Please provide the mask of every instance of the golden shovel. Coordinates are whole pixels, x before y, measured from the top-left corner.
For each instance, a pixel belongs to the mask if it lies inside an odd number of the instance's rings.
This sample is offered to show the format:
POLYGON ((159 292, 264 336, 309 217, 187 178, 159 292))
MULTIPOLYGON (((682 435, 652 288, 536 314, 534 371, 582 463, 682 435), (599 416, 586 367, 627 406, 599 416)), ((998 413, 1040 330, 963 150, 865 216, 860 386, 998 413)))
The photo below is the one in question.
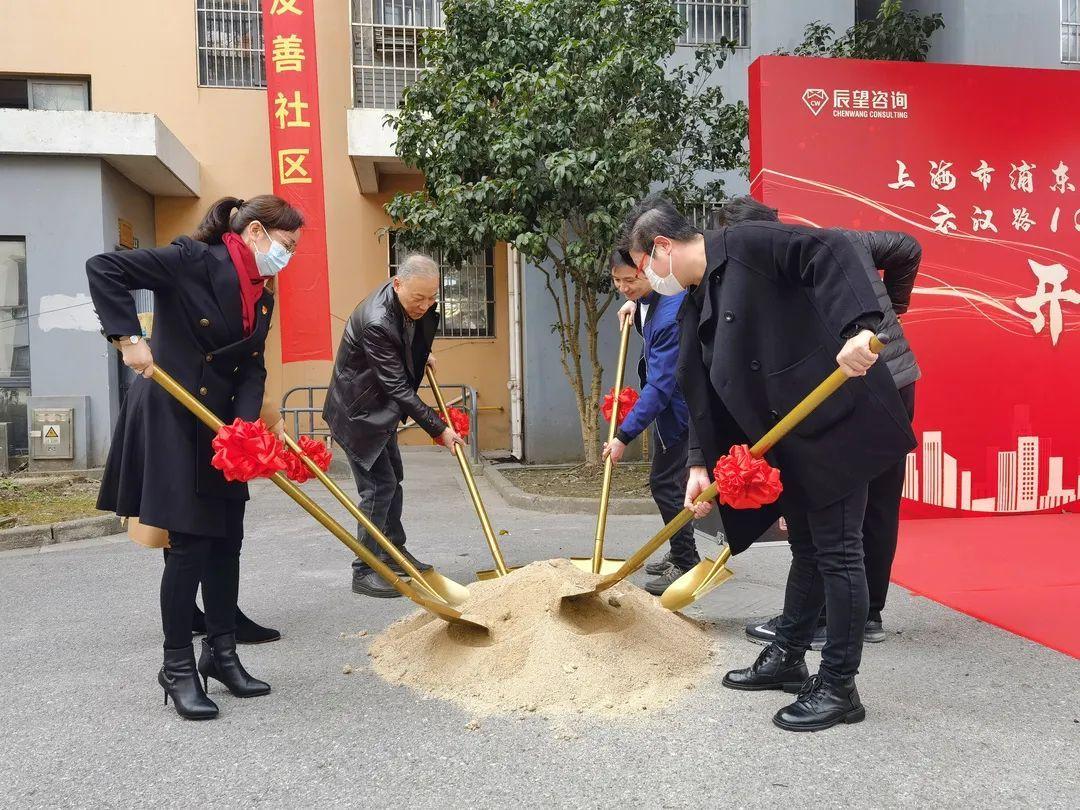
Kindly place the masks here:
MULTIPOLYGON (((490 634, 490 629, 484 625, 466 618, 458 611, 441 602, 428 598, 398 576, 384 563, 338 523, 294 483, 279 471, 269 479, 295 501, 397 591, 440 619, 469 630, 490 634)), ((222 421, 161 368, 155 364, 151 378, 214 432, 218 431, 223 425, 222 421)))
MULTIPOLYGON (((733 575, 725 566, 730 556, 730 550, 726 546, 716 561, 704 560, 669 586, 661 598, 662 605, 672 610, 680 610, 705 595, 733 575)), ((754 457, 761 457, 847 381, 848 377, 838 368, 799 403, 749 450, 754 457)), ((685 508, 625 562, 616 573, 604 577, 591 589, 567 595, 562 598, 572 600, 591 597, 606 590, 632 574, 657 550, 693 518, 693 513, 689 508, 685 508)), ((695 498, 694 503, 699 504, 713 500, 718 496, 718 486, 715 481, 695 498)), ((876 354, 884 347, 883 335, 870 339, 870 350, 876 354)))
POLYGON ((314 461, 304 454, 299 445, 285 432, 283 438, 286 446, 298 456, 306 466, 364 528, 393 560, 398 563, 416 585, 434 599, 453 605, 462 605, 470 596, 468 588, 441 574, 434 569, 421 573, 359 508, 349 497, 314 461))
MULTIPOLYGON (((485 580, 505 576, 509 570, 506 566, 497 540, 475 482, 470 465, 462 447, 454 444, 452 451, 462 471, 474 508, 479 519, 491 554, 495 563, 495 569, 476 572, 478 580, 485 580)), ((432 389, 443 420, 449 427, 453 424, 447 407, 433 370, 427 365, 426 370, 427 380, 432 389)))
MULTIPOLYGON (((608 574, 618 570, 624 561, 620 559, 604 558, 603 551, 614 464, 609 456, 605 461, 600 498, 600 503, 594 541, 593 554, 591 558, 571 558, 571 562, 579 568, 594 574, 608 574)), ((607 440, 609 445, 614 441, 618 426, 618 397, 623 387, 624 372, 630 334, 633 322, 633 316, 624 319, 617 365, 613 400, 607 440)))

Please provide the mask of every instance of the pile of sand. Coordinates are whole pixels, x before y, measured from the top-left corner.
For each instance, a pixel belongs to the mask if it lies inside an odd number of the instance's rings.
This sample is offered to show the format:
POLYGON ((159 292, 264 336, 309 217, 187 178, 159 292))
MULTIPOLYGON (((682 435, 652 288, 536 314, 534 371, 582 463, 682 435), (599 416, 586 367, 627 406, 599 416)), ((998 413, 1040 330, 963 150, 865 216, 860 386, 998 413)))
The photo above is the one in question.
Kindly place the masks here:
POLYGON ((452 701, 479 715, 520 711, 554 716, 578 713, 625 715, 657 710, 675 701, 700 680, 711 656, 711 638, 695 623, 663 608, 658 600, 629 582, 622 582, 597 597, 571 603, 560 603, 560 597, 596 580, 564 559, 533 563, 507 576, 470 585, 471 598, 462 611, 492 628, 491 638, 479 639, 421 611, 394 624, 373 641, 370 653, 374 670, 390 682, 403 684, 424 694, 452 701))

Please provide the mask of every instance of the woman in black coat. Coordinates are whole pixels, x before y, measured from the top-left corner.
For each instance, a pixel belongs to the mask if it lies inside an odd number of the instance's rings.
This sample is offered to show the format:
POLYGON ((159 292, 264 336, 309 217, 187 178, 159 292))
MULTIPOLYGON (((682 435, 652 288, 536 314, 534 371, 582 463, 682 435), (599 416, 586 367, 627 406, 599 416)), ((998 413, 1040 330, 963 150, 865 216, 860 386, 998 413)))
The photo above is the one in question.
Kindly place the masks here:
POLYGON ((289 262, 299 239, 304 217, 276 195, 264 195, 245 201, 227 197, 214 205, 192 237, 180 237, 167 247, 106 253, 87 261, 88 284, 105 335, 121 351, 125 365, 142 375, 133 383, 121 408, 99 494, 98 507, 169 532, 169 549, 160 589, 165 661, 157 679, 181 716, 193 719, 215 718, 219 709, 203 690, 209 677, 219 680, 237 697, 268 694, 270 685, 249 676, 237 657, 235 640, 239 563, 247 485, 228 481, 211 465, 213 433, 150 379, 156 362, 227 424, 237 417, 255 421, 261 410, 266 371, 262 354, 275 300, 264 284, 289 262), (155 293, 153 349, 143 339, 131 290, 149 289, 155 293), (207 632, 197 668, 191 641, 194 598, 201 582, 207 632))

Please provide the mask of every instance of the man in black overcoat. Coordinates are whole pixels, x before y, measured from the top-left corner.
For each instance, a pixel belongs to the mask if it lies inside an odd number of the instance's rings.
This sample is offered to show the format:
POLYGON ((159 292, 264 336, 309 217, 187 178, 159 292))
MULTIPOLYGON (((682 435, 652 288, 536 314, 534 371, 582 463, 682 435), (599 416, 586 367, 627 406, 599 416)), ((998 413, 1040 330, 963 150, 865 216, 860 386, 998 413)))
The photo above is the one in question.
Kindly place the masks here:
MULTIPOLYGON (((430 257, 414 253, 403 260, 395 276, 357 305, 346 325, 337 354, 323 413, 335 441, 346 451, 358 489, 360 508, 421 572, 432 567, 419 561, 405 548, 406 536, 401 520, 403 504, 403 468, 397 440, 397 427, 410 417, 424 430, 447 449, 465 442, 439 415, 416 394, 424 376, 439 321, 436 305, 440 281, 438 266, 430 257)), ((362 595, 391 598, 401 595, 358 558, 353 563, 353 591, 362 595)), ((399 574, 405 573, 360 525, 359 536, 363 544, 399 574)))
MULTIPOLYGON (((869 601, 860 539, 869 481, 905 456, 916 444, 908 417, 887 369, 868 348, 883 315, 870 281, 865 258, 842 233, 771 223, 749 223, 702 234, 661 197, 651 197, 631 211, 626 227, 631 256, 659 292, 670 294, 689 289, 681 312, 679 382, 691 412, 687 505, 710 484, 714 463, 735 444, 752 444, 838 366, 851 378, 766 455, 768 462, 780 470, 784 491, 779 503, 757 510, 720 509, 733 553, 740 553, 783 513, 787 516, 793 557, 776 638, 751 667, 727 673, 723 683, 732 689, 798 689, 798 700, 775 714, 774 723, 788 730, 818 730, 866 716, 854 682, 860 662, 869 601), (828 636, 819 673, 810 679, 803 659, 824 604, 828 619, 828 636)), ((704 517, 711 504, 693 506, 697 517, 704 517)))

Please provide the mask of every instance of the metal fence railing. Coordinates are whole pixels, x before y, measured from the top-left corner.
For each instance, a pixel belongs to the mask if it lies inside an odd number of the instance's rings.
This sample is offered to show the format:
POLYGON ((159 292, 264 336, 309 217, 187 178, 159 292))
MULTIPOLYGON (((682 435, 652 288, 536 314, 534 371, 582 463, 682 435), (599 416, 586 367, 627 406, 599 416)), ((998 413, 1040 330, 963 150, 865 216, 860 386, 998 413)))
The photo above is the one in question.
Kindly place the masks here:
MULTIPOLYGON (((327 390, 327 386, 295 386, 284 393, 280 410, 287 428, 293 437, 307 436, 326 440, 333 446, 333 436, 321 416, 327 390)), ((480 458, 478 428, 478 396, 476 390, 465 384, 444 384, 439 387, 445 391, 457 392, 455 396, 446 398, 447 407, 456 406, 464 408, 469 415, 471 429, 469 445, 473 461, 479 463, 480 458)), ((398 433, 419 427, 411 419, 397 429, 398 433)), ((428 384, 420 385, 420 390, 432 390, 428 384)))

